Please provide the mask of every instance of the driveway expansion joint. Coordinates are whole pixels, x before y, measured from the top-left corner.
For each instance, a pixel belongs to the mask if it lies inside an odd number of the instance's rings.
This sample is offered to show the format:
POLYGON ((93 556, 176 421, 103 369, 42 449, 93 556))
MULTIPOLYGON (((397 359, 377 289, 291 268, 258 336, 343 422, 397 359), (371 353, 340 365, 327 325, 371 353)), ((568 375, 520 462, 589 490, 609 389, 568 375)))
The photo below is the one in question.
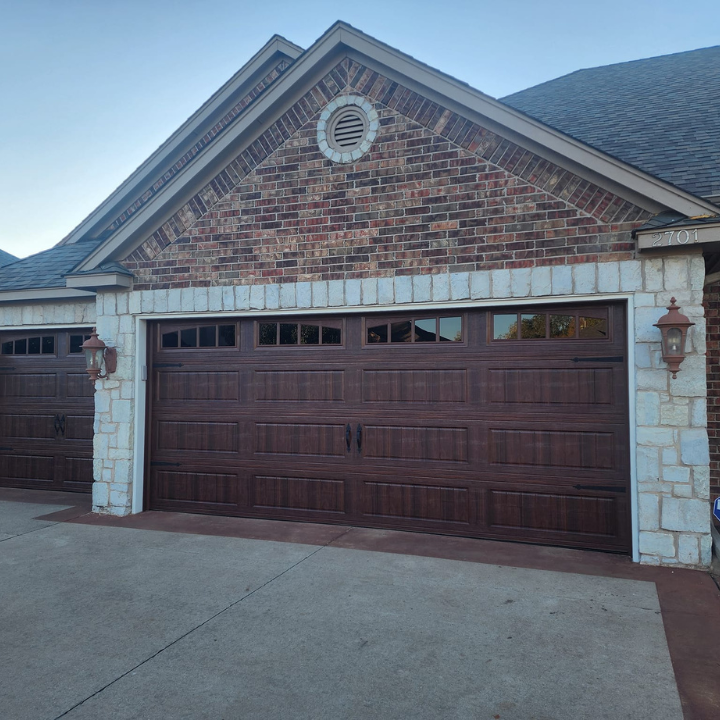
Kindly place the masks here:
POLYGON ((97 696, 116 683, 134 672, 182 640, 186 638, 210 622, 274 582, 278 579, 291 571, 344 535, 353 528, 348 527, 344 532, 320 546, 296 562, 261 585, 234 601, 167 644, 139 663, 121 674, 53 719, 60 720, 89 700, 97 696))

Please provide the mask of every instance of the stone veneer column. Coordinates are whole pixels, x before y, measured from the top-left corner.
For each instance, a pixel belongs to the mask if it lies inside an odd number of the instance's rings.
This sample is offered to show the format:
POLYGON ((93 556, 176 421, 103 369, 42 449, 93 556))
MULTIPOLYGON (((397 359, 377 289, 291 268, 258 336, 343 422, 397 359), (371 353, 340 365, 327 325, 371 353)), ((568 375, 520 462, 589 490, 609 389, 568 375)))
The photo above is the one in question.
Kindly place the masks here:
POLYGON ((98 384, 96 399, 95 479, 93 503, 96 510, 121 515, 130 512, 132 487, 132 448, 135 383, 134 378, 134 316, 153 313, 243 313, 309 308, 377 307, 398 304, 504 300, 516 298, 585 296, 632 293, 635 306, 636 453, 641 561, 649 564, 707 566, 710 561, 709 464, 706 425, 705 324, 702 303, 704 268, 702 256, 685 254, 634 260, 487 271, 297 283, 203 287, 97 295, 98 333, 102 339, 118 348, 118 373, 98 384), (660 356, 660 333, 653 325, 663 313, 672 295, 695 325, 689 333, 687 357, 676 380, 672 380, 660 356))

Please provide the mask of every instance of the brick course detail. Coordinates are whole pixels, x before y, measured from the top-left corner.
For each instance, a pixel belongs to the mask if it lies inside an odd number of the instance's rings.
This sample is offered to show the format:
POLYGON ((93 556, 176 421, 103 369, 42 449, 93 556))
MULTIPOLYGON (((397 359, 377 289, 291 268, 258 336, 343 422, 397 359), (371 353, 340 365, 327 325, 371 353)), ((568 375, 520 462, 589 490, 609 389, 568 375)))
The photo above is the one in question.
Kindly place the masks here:
POLYGON ((523 267, 632 259, 635 247, 628 232, 649 215, 645 211, 347 58, 325 77, 125 260, 125 265, 136 274, 136 289, 327 280, 523 267), (370 152, 353 165, 336 165, 319 152, 316 140, 316 121, 324 106, 343 91, 367 95, 381 118, 381 129, 370 152))
POLYGON ((711 500, 720 495, 720 283, 715 283, 705 288, 704 300, 707 328, 707 386, 708 390, 707 407, 707 426, 710 448, 710 490, 711 500))

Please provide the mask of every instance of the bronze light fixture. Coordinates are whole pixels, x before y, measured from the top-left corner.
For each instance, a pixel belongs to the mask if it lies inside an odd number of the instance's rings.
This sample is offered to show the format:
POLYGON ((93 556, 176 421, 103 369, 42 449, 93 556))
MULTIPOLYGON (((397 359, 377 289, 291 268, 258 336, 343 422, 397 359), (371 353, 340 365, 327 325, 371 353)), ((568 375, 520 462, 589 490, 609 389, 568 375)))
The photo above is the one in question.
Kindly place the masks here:
POLYGON ((679 312, 680 308, 676 306, 676 299, 672 297, 670 306, 667 306, 668 313, 659 319, 654 326, 660 329, 662 336, 662 359, 668 364, 668 371, 672 373, 672 379, 676 378, 679 367, 685 358, 685 347, 688 328, 694 325, 687 317, 679 312))
POLYGON ((107 378, 109 374, 115 372, 117 368, 117 353, 115 348, 106 346, 104 342, 97 335, 96 328, 93 328, 90 338, 82 344, 81 349, 85 351, 87 367, 86 369, 93 384, 99 379, 107 378), (104 364, 105 374, 100 374, 104 364))

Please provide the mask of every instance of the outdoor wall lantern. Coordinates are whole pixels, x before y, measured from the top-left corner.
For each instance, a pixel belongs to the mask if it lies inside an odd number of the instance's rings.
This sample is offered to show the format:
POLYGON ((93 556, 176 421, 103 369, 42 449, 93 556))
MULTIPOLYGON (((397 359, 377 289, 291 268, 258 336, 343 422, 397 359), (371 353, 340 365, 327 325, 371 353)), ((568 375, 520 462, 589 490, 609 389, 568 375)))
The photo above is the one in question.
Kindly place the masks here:
POLYGON ((676 300, 673 296, 671 300, 671 305, 667 307, 668 313, 659 319, 654 326, 659 328, 662 334, 662 359, 668 364, 668 371, 672 373, 672 378, 676 378, 679 367, 685 358, 685 347, 688 328, 694 325, 687 317, 679 312, 680 308, 675 305, 676 300))
POLYGON ((90 377, 90 381, 95 383, 97 379, 102 379, 107 378, 109 374, 115 372, 117 368, 117 353, 115 348, 106 346, 104 342, 97 335, 96 328, 93 328, 90 338, 83 343, 81 347, 84 351, 86 356, 87 371, 90 377), (100 374, 104 364, 105 374, 100 374))

